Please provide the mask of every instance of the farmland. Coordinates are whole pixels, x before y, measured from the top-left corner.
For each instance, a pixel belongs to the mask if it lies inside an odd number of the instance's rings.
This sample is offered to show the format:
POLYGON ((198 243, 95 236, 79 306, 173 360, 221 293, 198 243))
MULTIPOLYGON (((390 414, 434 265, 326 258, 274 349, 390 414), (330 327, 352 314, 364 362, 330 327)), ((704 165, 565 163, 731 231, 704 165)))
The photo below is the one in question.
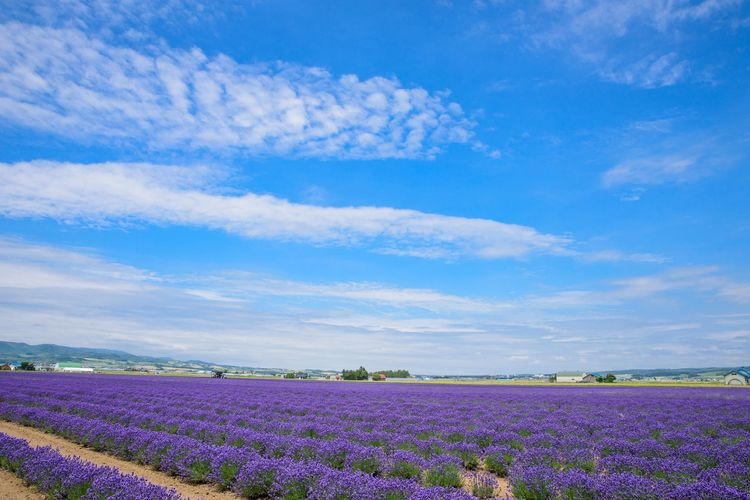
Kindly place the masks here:
MULTIPOLYGON (((92 450, 177 477, 185 483, 204 483, 244 498, 484 498, 509 496, 530 498, 750 498, 750 390, 720 388, 484 386, 353 383, 39 374, 14 374, 0 377, 0 418, 51 433, 92 450)), ((41 472, 46 463, 60 463, 57 469, 85 471, 79 492, 117 491, 120 483, 130 488, 154 488, 152 497, 177 498, 177 493, 121 474, 54 455, 50 449, 33 448, 0 433, 0 464, 35 483, 55 483, 54 475, 41 472)))

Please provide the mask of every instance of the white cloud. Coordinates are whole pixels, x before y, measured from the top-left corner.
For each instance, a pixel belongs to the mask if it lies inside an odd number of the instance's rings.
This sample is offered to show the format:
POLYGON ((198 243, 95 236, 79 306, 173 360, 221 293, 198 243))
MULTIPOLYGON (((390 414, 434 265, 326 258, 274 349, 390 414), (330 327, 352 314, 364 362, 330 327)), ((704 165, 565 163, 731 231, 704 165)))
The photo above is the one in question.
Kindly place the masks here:
MULTIPOLYGON (((397 307, 389 314, 368 314, 370 303, 393 305, 400 301, 416 300, 420 305, 435 298, 437 306, 471 301, 429 290, 413 290, 363 283, 323 285, 267 279, 255 288, 250 284, 254 298, 247 301, 225 296, 228 276, 240 284, 253 281, 246 273, 226 272, 218 276, 156 276, 85 253, 28 243, 18 239, 0 238, 0 314, 3 318, 0 334, 2 339, 34 343, 49 342, 70 345, 118 348, 140 353, 264 366, 340 368, 348 363, 387 366, 405 366, 411 369, 465 372, 477 367, 470 353, 458 356, 447 338, 469 333, 487 334, 469 322, 442 317, 436 310, 415 317, 397 307), (273 300, 275 296, 293 293, 286 289, 293 284, 302 286, 301 296, 318 291, 324 294, 316 304, 298 300, 280 303, 273 300), (425 349, 432 353, 428 362, 420 361, 425 349)), ((491 344, 503 341, 495 336, 491 344)))
POLYGON ((104 37, 120 36, 140 40, 151 37, 151 27, 158 23, 169 25, 176 21, 190 25, 212 21, 220 16, 218 9, 208 9, 198 0, 166 0, 159 2, 144 2, 136 0, 58 0, 51 2, 44 0, 27 0, 22 3, 12 0, 0 0, 0 19, 20 21, 28 23, 87 30, 104 37))
POLYGON ((142 290, 159 281, 158 277, 129 266, 105 262, 80 252, 41 245, 33 245, 19 239, 0 237, 0 288, 44 289, 93 290, 116 292, 132 292, 142 290))
POLYGON ((179 50, 155 43, 140 51, 111 45, 75 29, 58 29, 11 22, 0 25, 0 111, 4 124, 25 127, 85 142, 140 144, 159 150, 208 150, 245 155, 278 155, 299 157, 374 158, 430 158, 447 144, 471 142, 474 125, 456 103, 449 102, 445 93, 430 93, 422 88, 407 88, 394 78, 373 77, 362 81, 355 74, 335 77, 323 69, 290 64, 243 64, 224 55, 208 56, 199 49, 179 50))
POLYGON ((750 303, 750 283, 744 283, 730 282, 723 285, 720 291, 721 295, 735 301, 739 302, 750 303))
POLYGON ((653 185, 674 182, 685 182, 701 175, 695 170, 699 159, 695 156, 673 155, 657 156, 643 157, 622 162, 606 171, 602 177, 603 186, 608 188, 623 185, 633 184, 638 185, 653 185))
POLYGON ((130 283, 121 283, 113 284, 107 281, 103 281, 94 276, 79 276, 71 273, 41 268, 33 265, 25 264, 0 262, 0 287, 7 288, 23 288, 34 289, 38 288, 61 289, 110 290, 114 287, 118 290, 133 291, 139 288, 130 283))
POLYGON ((613 250, 603 250, 586 253, 582 256, 584 260, 595 262, 629 262, 652 263, 659 263, 659 264, 667 262, 669 259, 663 256, 649 253, 633 253, 629 254, 613 250))
MULTIPOLYGON (((483 313, 496 312, 512 307, 510 303, 473 298, 438 292, 430 289, 395 287, 379 283, 355 282, 333 283, 313 283, 271 278, 248 273, 233 272, 216 276, 207 282, 198 282, 203 286, 207 286, 220 292, 213 292, 204 298, 215 300, 234 300, 245 297, 249 300, 254 296, 267 296, 309 298, 327 300, 336 300, 383 305, 397 309, 416 308, 434 312, 466 312, 483 313)), ((201 296, 197 290, 190 293, 201 296)))
POLYGON ((710 135, 689 131, 681 133, 675 130, 670 120, 654 120, 632 124, 625 129, 621 146, 614 156, 613 165, 601 174, 601 186, 608 189, 620 189, 619 195, 622 201, 638 201, 648 188, 653 186, 675 184, 686 184, 720 174, 742 163, 747 157, 747 149, 744 138, 719 132, 710 135))
POLYGON ((617 288, 613 295, 622 299, 645 299, 662 294, 696 293, 723 298, 736 303, 750 302, 750 284, 729 278, 719 272, 719 268, 714 266, 695 266, 674 268, 658 274, 634 277, 614 281, 617 288))
POLYGON ((644 88, 671 86, 690 79, 691 62, 681 54, 681 45, 686 33, 697 32, 709 22, 724 22, 731 26, 732 12, 741 2, 737 0, 706 0, 698 2, 687 0, 668 1, 638 0, 625 1, 611 0, 580 1, 576 0, 551 0, 544 3, 540 12, 529 12, 529 16, 537 23, 533 28, 527 27, 532 45, 569 51, 573 56, 591 67, 603 80, 644 88))
POLYGON ((616 287, 608 293, 613 297, 622 300, 644 300, 662 294, 672 292, 709 292, 716 289, 722 279, 717 275, 718 268, 711 266, 695 266, 670 269, 662 273, 638 276, 615 280, 612 284, 616 287))
POLYGON ((194 226, 222 230, 249 238, 304 242, 319 245, 397 249, 403 253, 432 251, 438 256, 493 258, 518 257, 534 253, 565 253, 566 238, 541 233, 529 227, 482 219, 447 216, 387 207, 325 207, 293 203, 273 196, 248 193, 241 195, 226 195, 196 188, 210 171, 144 164, 81 164, 35 161, 15 164, 0 164, 0 214, 9 217, 50 217, 66 223, 114 224, 132 222, 194 226))
MULTIPOLYGON (((616 285, 608 292, 616 296, 622 287, 630 289, 608 304, 572 301, 565 309, 533 302, 531 297, 507 303, 447 294, 435 290, 402 288, 378 283, 312 283, 285 280, 229 270, 213 276, 162 276, 107 260, 87 251, 53 247, 0 237, 0 339, 25 342, 117 348, 139 353, 260 366, 339 368, 362 364, 370 368, 403 367, 422 373, 509 373, 528 370, 531 358, 549 372, 563 367, 561 363, 575 354, 574 347, 585 344, 587 358, 599 363, 608 356, 606 369, 658 366, 726 364, 747 354, 745 325, 721 323, 728 317, 746 316, 743 309, 726 309, 716 318, 693 314, 688 301, 671 319, 632 313, 631 305, 656 294, 680 294, 680 287, 692 286, 695 291, 723 298, 715 292, 730 283, 712 269, 675 270, 660 277, 668 285, 640 287, 636 295, 631 284, 616 285), (579 313, 602 305, 621 312, 610 316, 579 313), (652 355, 652 346, 659 352, 679 351, 677 359, 652 355), (733 340, 733 345, 716 349, 715 339, 733 340), (713 284, 705 282, 713 274, 713 284)), ((603 368, 584 361, 580 369, 603 368)), ((603 294, 591 290, 589 298, 603 294)))
POLYGON ((344 327, 371 332, 388 331, 416 334, 429 334, 444 333, 451 334, 474 333, 485 333, 482 329, 451 320, 418 318, 389 318, 381 315, 375 316, 344 316, 313 318, 306 320, 307 323, 336 327, 344 327))
POLYGON ((508 358, 512 361, 526 361, 530 360, 530 356, 528 355, 524 355, 514 354, 516 355, 512 355, 508 358))
MULTIPOLYGON (((739 304, 750 301, 750 287, 748 283, 734 280, 721 273, 717 266, 693 266, 691 267, 676 267, 657 273, 617 279, 610 282, 607 287, 598 289, 557 291, 544 295, 526 297, 519 303, 520 307, 544 310, 571 310, 592 309, 604 307, 612 309, 628 304, 650 301, 658 297, 669 297, 678 301, 677 297, 698 296, 703 300, 707 297, 718 298, 739 304)), ((681 328, 685 328, 687 324, 679 323, 681 328)))
POLYGON ((750 330, 738 330, 732 331, 720 332, 709 335, 708 338, 713 340, 732 341, 747 342, 750 338, 750 330))
POLYGON ((689 70, 689 62, 681 59, 675 52, 663 55, 649 55, 623 68, 607 68, 600 70, 601 77, 616 83, 638 86, 644 88, 654 88, 670 86, 680 82, 685 78, 689 70))
POLYGON ((550 339, 550 342, 555 343, 574 343, 591 342, 591 340, 581 336, 576 336, 574 337, 562 337, 550 339))

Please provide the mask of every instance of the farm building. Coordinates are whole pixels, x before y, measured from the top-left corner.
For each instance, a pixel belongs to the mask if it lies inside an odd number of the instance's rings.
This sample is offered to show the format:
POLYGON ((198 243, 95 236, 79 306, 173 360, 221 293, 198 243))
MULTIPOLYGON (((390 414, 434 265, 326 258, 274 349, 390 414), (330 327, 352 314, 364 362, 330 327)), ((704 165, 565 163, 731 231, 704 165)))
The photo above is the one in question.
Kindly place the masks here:
POLYGON ((58 371, 73 373, 93 373, 95 369, 91 368, 82 366, 81 363, 69 362, 61 362, 55 364, 55 370, 58 371))
POLYGON ((727 373, 724 377, 724 381, 726 385, 750 385, 750 369, 746 368, 740 368, 727 373))
POLYGON ((588 383, 595 382, 596 378, 591 374, 585 372, 567 371, 563 371, 556 374, 556 382, 575 383, 588 383))

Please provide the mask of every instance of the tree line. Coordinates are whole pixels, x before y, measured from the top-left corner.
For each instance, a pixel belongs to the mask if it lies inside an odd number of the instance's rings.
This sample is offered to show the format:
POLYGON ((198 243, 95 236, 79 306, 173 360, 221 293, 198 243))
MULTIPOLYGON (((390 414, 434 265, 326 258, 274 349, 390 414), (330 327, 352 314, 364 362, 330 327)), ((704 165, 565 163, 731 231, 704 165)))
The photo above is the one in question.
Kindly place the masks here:
POLYGON ((362 365, 358 369, 350 370, 346 369, 342 370, 342 378, 345 380, 367 380, 371 375, 375 381, 377 375, 381 374, 388 378, 408 378, 411 376, 408 370, 403 369, 393 370, 383 370, 370 373, 362 365))

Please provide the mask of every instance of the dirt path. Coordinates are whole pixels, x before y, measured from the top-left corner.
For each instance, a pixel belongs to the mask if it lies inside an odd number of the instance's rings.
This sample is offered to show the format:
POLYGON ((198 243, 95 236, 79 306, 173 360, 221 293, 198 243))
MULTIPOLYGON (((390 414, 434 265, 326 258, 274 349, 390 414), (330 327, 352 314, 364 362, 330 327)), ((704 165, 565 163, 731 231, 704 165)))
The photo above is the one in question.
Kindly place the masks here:
MULTIPOLYGON (((495 492, 495 498, 508 499, 512 499, 511 491, 508 479, 495 476, 496 483, 495 492)), ((473 480, 470 473, 462 474, 464 481, 463 490, 468 493, 472 493, 473 480)))
MULTIPOLYGON (((98 465, 114 467, 126 474, 135 474, 154 484, 175 489, 183 498, 213 500, 236 500, 238 497, 231 493, 218 491, 209 485, 192 485, 181 481, 176 478, 141 465, 136 464, 102 453, 94 451, 51 434, 45 433, 36 429, 5 421, 0 419, 0 431, 10 436, 26 440, 32 446, 52 446, 60 453, 67 456, 75 456, 98 465)), ((0 499, 36 499, 41 497, 11 496, 6 496, 4 487, 0 492, 0 499)), ((22 482, 18 481, 19 486, 30 491, 22 482)), ((4 482, 1 476, 0 482, 4 482)))
POLYGON ((45 495, 41 494, 34 488, 25 485, 22 480, 10 472, 0 468, 0 498, 7 500, 45 500, 45 495))
MULTIPOLYGON (((511 490, 508 479, 504 478, 498 478, 499 490, 499 495, 498 493, 499 498, 513 498, 511 494, 511 490)), ((498 491, 496 489, 496 494, 498 491)))

